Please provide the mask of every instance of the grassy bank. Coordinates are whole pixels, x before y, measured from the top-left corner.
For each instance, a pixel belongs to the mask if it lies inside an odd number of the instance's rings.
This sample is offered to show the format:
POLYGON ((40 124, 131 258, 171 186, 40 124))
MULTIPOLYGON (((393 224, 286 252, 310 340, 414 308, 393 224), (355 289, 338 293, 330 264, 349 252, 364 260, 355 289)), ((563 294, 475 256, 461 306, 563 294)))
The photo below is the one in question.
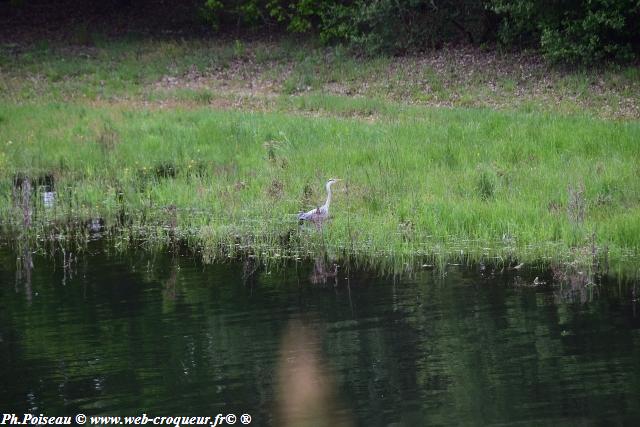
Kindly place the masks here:
POLYGON ((396 271, 426 264, 486 260, 497 263, 575 263, 587 268, 615 265, 637 275, 640 234, 640 123, 640 79, 637 67, 583 71, 551 68, 534 55, 515 55, 469 49, 441 50, 418 57, 357 59, 340 48, 327 48, 293 40, 269 41, 144 39, 122 37, 115 40, 83 31, 79 40, 2 43, 0 47, 0 214, 4 236, 26 238, 35 246, 61 245, 90 238, 91 220, 118 249, 136 245, 161 247, 181 242, 210 260, 246 251, 272 259, 285 256, 305 257, 329 251, 329 256, 346 256, 396 271), (345 179, 334 198, 333 221, 321 232, 298 226, 294 214, 324 201, 324 182, 331 176, 345 179), (45 207, 45 191, 55 190, 55 203, 45 207), (34 192, 24 201, 25 178, 34 192))
POLYGON ((325 252, 386 261, 397 268, 424 262, 443 262, 454 257, 468 260, 582 262, 591 265, 593 258, 616 265, 637 265, 640 242, 640 125, 636 122, 614 122, 541 113, 497 112, 484 109, 430 109, 317 94, 278 101, 325 112, 328 117, 280 112, 239 112, 198 108, 159 110, 121 105, 45 104, 0 106, 0 214, 4 234, 19 235, 25 221, 18 181, 28 176, 37 193, 30 199, 32 238, 59 242, 87 236, 91 217, 103 220, 116 247, 135 245, 169 245, 177 239, 196 249, 208 260, 246 250, 265 256, 303 256, 325 252), (293 214, 324 200, 323 182, 333 175, 344 179, 344 184, 336 188, 331 221, 322 232, 299 226, 293 214), (43 193, 51 184, 57 196, 52 207, 44 206, 43 193))

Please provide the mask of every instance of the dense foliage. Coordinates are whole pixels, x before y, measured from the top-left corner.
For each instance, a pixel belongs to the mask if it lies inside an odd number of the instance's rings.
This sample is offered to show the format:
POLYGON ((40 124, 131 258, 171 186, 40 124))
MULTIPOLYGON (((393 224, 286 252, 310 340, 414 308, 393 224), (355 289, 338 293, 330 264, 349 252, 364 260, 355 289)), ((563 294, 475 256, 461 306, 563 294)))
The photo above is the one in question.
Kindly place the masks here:
POLYGON ((640 43, 640 0, 576 0, 568 1, 546 0, 491 0, 490 4, 493 11, 499 15, 502 19, 498 37, 505 44, 530 44, 539 46, 546 55, 553 61, 590 63, 607 59, 630 60, 637 54, 640 43))
POLYGON ((332 0, 321 2, 306 0, 205 0, 204 14, 214 26, 227 25, 262 27, 278 27, 291 32, 317 32, 324 42, 345 42, 366 52, 400 53, 409 50, 420 50, 439 46, 444 43, 461 41, 477 44, 496 40, 508 46, 538 46, 553 61, 587 63, 609 59, 631 60, 637 52, 640 41, 640 0, 523 0, 332 0))
POLYGON ((515 49, 526 48, 538 49, 553 61, 586 64, 612 60, 620 62, 634 60, 640 53, 640 0, 326 0, 321 2, 309 0, 186 0, 179 2, 159 2, 152 0, 63 0, 54 3, 47 0, 0 1, 0 38, 12 37, 16 32, 12 30, 21 23, 28 25, 17 33, 40 31, 47 27, 77 31, 80 26, 111 33, 124 30, 197 31, 203 23, 221 32, 254 30, 313 34, 325 43, 339 43, 351 46, 360 52, 372 54, 382 53, 395 54, 428 50, 450 43, 467 43, 477 45, 492 45, 496 43, 515 49))
POLYGON ((205 16, 217 27, 224 25, 265 26, 278 26, 293 33, 316 31, 324 42, 346 42, 368 52, 388 52, 392 53, 436 47, 446 42, 462 40, 473 43, 483 41, 489 33, 486 23, 490 23, 489 12, 482 0, 379 0, 375 1, 353 0, 333 0, 318 2, 306 0, 205 0, 205 16))

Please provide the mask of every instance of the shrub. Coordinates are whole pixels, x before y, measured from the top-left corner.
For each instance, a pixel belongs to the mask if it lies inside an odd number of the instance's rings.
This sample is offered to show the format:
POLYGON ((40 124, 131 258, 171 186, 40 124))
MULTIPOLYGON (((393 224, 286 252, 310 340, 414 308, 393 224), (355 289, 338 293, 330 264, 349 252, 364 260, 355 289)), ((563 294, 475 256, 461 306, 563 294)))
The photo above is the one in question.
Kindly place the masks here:
POLYGON ((308 0, 204 0, 203 16, 216 28, 227 26, 278 28, 293 33, 316 33, 324 43, 344 42, 366 53, 397 53, 434 48, 450 42, 482 43, 497 39, 508 46, 541 48, 544 54, 553 61, 589 64, 609 59, 626 61, 635 58, 640 48, 640 0, 634 0, 356 0, 330 0, 319 2, 308 0))
POLYGON ((640 2, 636 0, 574 0, 570 1, 510 0, 490 0, 490 8, 502 18, 498 35, 501 41, 508 45, 528 45, 539 46, 547 57, 556 62, 563 62, 587 64, 611 59, 621 61, 632 60, 637 53, 640 42, 640 2))
POLYGON ((325 42, 345 42, 366 52, 374 53, 381 52, 394 53, 435 47, 447 42, 457 41, 474 42, 483 41, 488 32, 486 27, 488 10, 483 0, 377 0, 373 1, 357 0, 331 0, 320 2, 305 0, 205 0, 203 16, 216 27, 227 24, 248 26, 261 25, 276 27, 293 33, 314 32, 325 42))
POLYGON ((369 52, 381 52, 395 53, 411 50, 420 50, 438 47, 447 42, 457 42, 476 43, 484 40, 487 22, 483 1, 454 0, 442 1, 408 0, 403 1, 391 0, 368 1, 358 1, 357 10, 352 16, 354 31, 349 41, 369 52))

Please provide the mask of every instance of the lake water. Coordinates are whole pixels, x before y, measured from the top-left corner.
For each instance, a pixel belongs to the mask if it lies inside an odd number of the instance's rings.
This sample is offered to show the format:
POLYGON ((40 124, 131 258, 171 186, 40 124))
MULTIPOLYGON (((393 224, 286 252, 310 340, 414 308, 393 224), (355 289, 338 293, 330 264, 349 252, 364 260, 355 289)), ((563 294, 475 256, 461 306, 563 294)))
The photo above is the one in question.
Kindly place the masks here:
POLYGON ((30 273, 16 264, 16 254, 0 248, 0 407, 3 413, 58 415, 165 416, 211 416, 231 414, 252 416, 252 425, 369 425, 602 424, 637 425, 640 421, 640 308, 632 285, 612 281, 598 286, 554 285, 531 286, 536 274, 513 272, 491 275, 451 266, 445 277, 428 270, 400 279, 352 271, 347 281, 344 271, 323 263, 295 264, 268 272, 250 263, 231 263, 205 266, 189 258, 147 253, 107 254, 97 246, 81 257, 34 257, 30 273))

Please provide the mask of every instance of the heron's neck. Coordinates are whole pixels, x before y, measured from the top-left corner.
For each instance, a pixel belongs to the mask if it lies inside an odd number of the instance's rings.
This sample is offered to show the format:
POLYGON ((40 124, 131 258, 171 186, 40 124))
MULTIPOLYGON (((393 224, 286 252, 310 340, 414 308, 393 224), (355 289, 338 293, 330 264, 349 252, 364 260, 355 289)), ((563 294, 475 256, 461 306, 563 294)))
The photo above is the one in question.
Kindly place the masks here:
POLYGON ((331 188, 330 184, 329 186, 328 184, 326 188, 327 190, 327 198, 324 206, 325 206, 328 208, 330 204, 332 195, 331 188))

